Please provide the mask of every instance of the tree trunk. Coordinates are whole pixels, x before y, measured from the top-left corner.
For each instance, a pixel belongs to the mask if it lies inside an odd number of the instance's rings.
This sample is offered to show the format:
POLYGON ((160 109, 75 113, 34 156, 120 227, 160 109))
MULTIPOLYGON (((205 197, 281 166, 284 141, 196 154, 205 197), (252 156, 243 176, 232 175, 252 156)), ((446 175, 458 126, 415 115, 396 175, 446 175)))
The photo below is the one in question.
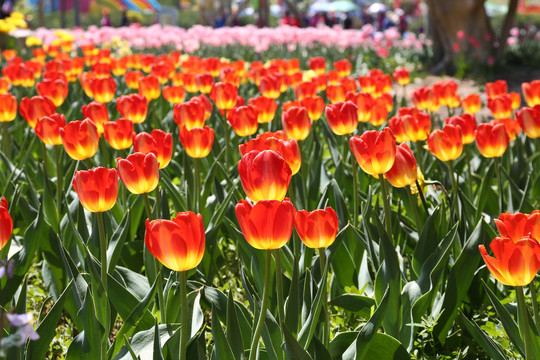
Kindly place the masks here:
POLYGON ((431 71, 435 73, 452 72, 454 67, 454 60, 458 57, 464 56, 468 60, 480 63, 486 63, 494 54, 493 40, 494 35, 484 7, 485 0, 454 0, 450 1, 426 0, 429 8, 430 27, 436 64, 431 71))
POLYGON ((261 27, 267 27, 269 23, 268 24, 269 18, 269 1, 267 0, 259 0, 258 17, 258 26, 261 27))

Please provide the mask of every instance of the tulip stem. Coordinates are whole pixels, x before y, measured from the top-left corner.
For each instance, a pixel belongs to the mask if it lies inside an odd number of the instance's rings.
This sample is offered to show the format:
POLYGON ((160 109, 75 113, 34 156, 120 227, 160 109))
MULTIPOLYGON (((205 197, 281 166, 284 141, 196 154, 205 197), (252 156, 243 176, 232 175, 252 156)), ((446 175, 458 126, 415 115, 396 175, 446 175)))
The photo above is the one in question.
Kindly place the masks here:
POLYGON ((537 293, 536 288, 534 281, 529 284, 529 288, 531 293, 531 297, 533 310, 533 317, 536 329, 538 330, 539 329, 538 308, 537 293))
MULTIPOLYGON (((284 306, 283 288, 282 281, 282 271, 280 255, 280 249, 274 249, 274 256, 276 267, 276 278, 277 296, 278 308, 279 322, 281 329, 285 323, 284 306)), ((282 332, 282 342, 283 340, 283 330, 282 332)))
POLYGON ((415 182, 423 207, 427 217, 428 216, 429 216, 428 206, 424 196, 422 188, 418 180, 415 180, 415 182))
POLYGON ((61 212, 62 203, 63 179, 62 175, 61 154, 60 145, 54 146, 54 150, 56 166, 56 175, 57 187, 56 198, 59 222, 62 220, 62 210, 61 212))
POLYGON ((227 119, 227 112, 225 109, 223 119, 224 119, 225 137, 225 159, 226 169, 229 173, 230 160, 229 158, 230 152, 230 132, 229 125, 227 119))
POLYGON ((353 220, 352 224, 356 226, 358 221, 358 177, 357 164, 355 156, 351 154, 352 173, 353 177, 353 220))
POLYGON ((186 355, 188 336, 188 330, 187 326, 188 322, 188 312, 187 289, 187 275, 185 271, 181 271, 179 274, 180 291, 181 301, 181 328, 180 351, 180 360, 186 360, 186 355))
MULTIPOLYGON (((328 348, 330 339, 330 315, 328 309, 328 305, 327 284, 322 282, 321 286, 323 287, 322 292, 324 314, 323 312, 324 319, 323 336, 323 343, 326 349, 328 348)), ((324 272, 326 268, 326 261, 325 248, 318 248, 321 271, 321 279, 325 278, 323 272, 324 272)))
POLYGON ((383 174, 379 174, 379 180, 382 192, 383 197, 383 201, 385 216, 385 220, 386 228, 388 235, 391 239, 393 238, 392 233, 391 214, 389 194, 387 187, 386 181, 385 180, 383 174))
POLYGON ((450 176, 452 184, 452 191, 451 189, 452 197, 452 207, 454 208, 456 219, 459 219, 458 202, 458 192, 456 176, 454 169, 453 162, 451 159, 449 162, 448 160, 448 165, 450 173, 450 176))
POLYGON ((408 198, 413 214, 415 222, 417 228, 417 232, 419 237, 422 229, 419 216, 417 199, 414 198, 412 194, 412 190, 410 186, 404 189, 407 193, 408 198))
POLYGON ((41 145, 42 149, 43 159, 44 173, 47 178, 49 178, 48 173, 48 165, 49 161, 48 160, 48 156, 46 146, 41 140, 41 145))
POLYGON ((194 158, 194 170, 195 192, 195 212, 200 214, 201 210, 201 204, 200 206, 201 198, 201 180, 200 167, 199 160, 198 158, 194 158))
POLYGON ((271 250, 266 250, 266 255, 264 287, 263 291, 261 308, 253 336, 249 356, 249 360, 254 360, 257 358, 258 348, 260 338, 264 324, 266 316, 270 286, 271 271, 271 250))
POLYGON ((103 215, 101 211, 96 213, 97 218, 100 238, 101 275, 101 281, 103 285, 105 293, 107 292, 107 242, 104 224, 103 215))
POLYGON ((1 135, 2 133, 2 139, 3 151, 7 158, 11 160, 11 149, 10 136, 9 131, 8 122, 2 122, 2 130, 1 135))
POLYGON ((494 160, 494 165, 498 184, 499 192, 499 208, 500 212, 503 212, 504 204, 503 191, 503 187, 501 175, 500 173, 499 162, 497 157, 495 157, 494 160))
POLYGON ((518 303, 518 307, 519 315, 521 322, 521 327, 522 335, 524 339, 525 349, 525 360, 533 360, 532 353, 532 346, 529 325, 528 316, 528 312, 526 306, 525 297, 523 291, 523 286, 516 286, 516 292, 518 303))
MULTIPOLYGON (((164 292, 162 277, 159 266, 153 254, 150 258, 157 278, 158 296, 158 302, 160 313, 160 319, 162 323, 166 323, 167 318, 166 317, 166 309, 163 292, 164 292)), ((153 217, 152 214, 152 209, 148 197, 148 193, 143 193, 143 197, 149 221, 152 221, 153 217)), ((148 252, 148 249, 144 250, 148 252)))

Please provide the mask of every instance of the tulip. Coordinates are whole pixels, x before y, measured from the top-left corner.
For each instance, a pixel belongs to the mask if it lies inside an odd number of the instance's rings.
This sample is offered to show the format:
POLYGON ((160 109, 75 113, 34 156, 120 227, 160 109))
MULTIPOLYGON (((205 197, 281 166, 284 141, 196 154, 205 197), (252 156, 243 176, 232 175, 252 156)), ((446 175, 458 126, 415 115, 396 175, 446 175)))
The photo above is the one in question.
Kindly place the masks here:
POLYGON ((144 96, 150 101, 159 98, 161 93, 161 89, 159 81, 157 76, 153 75, 147 75, 149 76, 142 77, 139 81, 139 93, 144 96))
POLYGON ((148 108, 148 102, 147 98, 143 95, 139 94, 131 94, 129 95, 124 95, 118 98, 116 105, 117 109, 121 116, 132 121, 135 125, 136 124, 144 122, 147 116, 148 108))
POLYGON ((276 111, 278 106, 275 99, 262 96, 257 97, 248 99, 248 104, 254 106, 257 110, 258 115, 257 119, 259 123, 267 123, 273 120, 276 111))
POLYGON ((110 74, 108 77, 102 78, 93 78, 89 80, 89 86, 91 90, 93 98, 98 102, 102 103, 106 103, 110 102, 114 98, 116 90, 116 83, 110 74))
POLYGON ((337 135, 345 135, 353 133, 356 129, 358 125, 358 118, 357 107, 351 100, 346 102, 337 102, 326 107, 325 113, 327 118, 328 124, 333 132, 337 135))
POLYGON ((298 100, 302 100, 305 98, 309 97, 313 97, 317 95, 317 90, 316 85, 312 82, 302 82, 296 86, 295 89, 295 93, 296 97, 298 100))
POLYGON ((209 57, 211 58, 206 58, 202 59, 203 63, 203 68, 207 71, 214 77, 218 76, 221 66, 221 61, 219 58, 213 57, 209 57))
POLYGON ((242 156, 254 150, 260 151, 267 150, 272 150, 277 152, 282 156, 289 166, 291 170, 291 174, 294 175, 299 171, 301 164, 301 153, 296 139, 288 139, 285 135, 283 139, 278 133, 271 133, 267 132, 260 135, 255 139, 250 140, 248 143, 242 144, 238 147, 242 156))
POLYGON ((437 98, 434 93, 431 89, 427 87, 418 88, 413 91, 412 96, 412 101, 415 106, 422 110, 435 111, 439 109, 440 105, 437 98))
POLYGON ((124 77, 127 87, 130 89, 138 90, 139 88, 139 81, 143 76, 143 74, 139 71, 130 71, 125 74, 124 77))
POLYGON ((414 115, 407 115, 403 116, 403 124, 404 130, 409 141, 417 142, 426 140, 431 130, 431 119, 429 115, 421 112, 419 112, 414 115))
POLYGON ((90 119, 94 122, 98 130, 98 134, 102 134, 104 130, 104 126, 109 120, 108 110, 105 104, 100 103, 96 101, 94 101, 87 105, 83 105, 82 108, 83 117, 90 119))
POLYGON ((385 123, 388 117, 388 113, 389 113, 386 102, 381 96, 375 100, 370 114, 369 123, 374 126, 379 126, 385 123))
POLYGON ((66 153, 74 160, 83 160, 92 157, 97 153, 99 142, 99 136, 97 128, 94 122, 88 118, 82 121, 74 121, 70 122, 59 130, 66 153))
POLYGON ((120 58, 122 59, 111 59, 111 70, 114 76, 122 76, 126 74, 127 68, 127 62, 125 58, 120 58))
POLYGON ((480 245, 479 249, 487 267, 496 280, 506 285, 513 286, 524 286, 530 284, 540 268, 540 244, 536 240, 529 237, 524 237, 514 242, 512 239, 505 237, 496 237, 490 244, 494 257, 488 255, 484 245, 480 245))
POLYGON ((520 108, 521 104, 521 96, 519 93, 515 92, 511 92, 509 93, 511 100, 511 106, 512 110, 516 110, 516 109, 520 108))
POLYGON ((462 132, 462 136, 463 144, 469 144, 473 142, 475 138, 475 132, 477 124, 474 115, 465 113, 460 116, 454 116, 446 119, 445 123, 456 126, 460 128, 462 132))
POLYGON ((342 102, 346 100, 346 92, 344 87, 340 85, 329 85, 326 89, 326 95, 329 100, 333 103, 336 102, 342 102))
POLYGON ((371 114, 375 101, 371 95, 367 93, 360 92, 355 94, 351 93, 347 94, 347 101, 351 101, 357 105, 358 118, 359 122, 368 122, 371 118, 371 114))
POLYGON ((417 165, 416 160, 410 148, 405 143, 401 143, 396 149, 395 161, 391 169, 384 174, 389 183, 393 186, 399 188, 415 184, 417 177, 417 165))
POLYGON ((284 77, 284 80, 281 80, 280 86, 280 90, 282 93, 286 91, 289 85, 291 88, 295 88, 298 85, 303 81, 303 74, 302 72, 298 72, 287 76, 279 73, 274 74, 274 76, 280 76, 284 77))
POLYGON ((22 117, 26 120, 30 127, 34 128, 37 122, 41 117, 50 115, 55 113, 56 109, 53 103, 49 98, 41 96, 35 96, 31 98, 24 97, 20 102, 19 111, 22 117))
POLYGON ((190 101, 196 102, 202 104, 203 108, 205 109, 204 116, 204 121, 208 121, 209 120, 211 116, 213 111, 213 107, 212 103, 208 97, 204 94, 199 95, 191 98, 190 101))
POLYGON ((326 66, 324 57, 313 57, 309 59, 309 68, 315 72, 315 73, 320 75, 325 73, 325 68, 326 66))
POLYGON ((528 137, 533 139, 540 138, 540 105, 536 105, 531 108, 526 107, 517 112, 517 118, 520 126, 528 137))
POLYGON ((191 100, 186 103, 176 104, 173 109, 173 118, 176 124, 181 128, 184 126, 186 126, 188 130, 195 127, 203 127, 205 122, 205 111, 204 104, 200 101, 193 101, 191 100))
POLYGON ((292 234, 294 219, 296 210, 288 198, 283 201, 271 200, 262 200, 253 205, 249 202, 245 200, 240 200, 236 206, 235 211, 242 233, 249 244, 256 249, 265 250, 272 250, 281 248, 288 242, 292 234))
POLYGON ((230 110, 235 106, 236 102, 236 98, 238 94, 238 90, 237 87, 229 83, 218 82, 214 84, 210 93, 210 96, 213 101, 218 109, 223 110, 230 110))
POLYGON ((253 134, 257 132, 258 124, 258 117, 257 110, 253 105, 249 105, 247 106, 241 106, 233 108, 227 115, 227 119, 238 136, 248 136, 253 134))
POLYGON ((289 110, 290 108, 295 107, 302 107, 301 102, 298 100, 291 100, 293 101, 288 101, 283 103, 282 106, 282 111, 284 112, 289 110))
POLYGON ((447 106, 451 108, 459 106, 460 102, 457 94, 457 90, 458 86, 456 82, 451 80, 443 81, 433 84, 433 91, 437 100, 440 105, 447 106))
POLYGON ((403 67, 399 67, 394 70, 393 76, 396 81, 399 85, 404 86, 410 83, 410 75, 408 69, 403 67))
POLYGON ((488 98, 488 107, 496 119, 509 118, 512 114, 512 100, 509 94, 501 95, 496 97, 488 98))
POLYGON ((480 97, 478 94, 472 94, 462 99, 461 104, 465 113, 474 114, 476 114, 481 109, 482 105, 480 97))
POLYGON ((37 92, 40 96, 44 96, 50 98, 55 106, 58 107, 62 105, 64 101, 68 94, 68 88, 67 83, 63 80, 58 79, 54 80, 49 79, 45 79, 36 85, 37 92))
POLYGON ((306 139, 309 134, 311 127, 311 121, 309 117, 306 109, 302 107, 293 107, 282 113, 282 125, 284 130, 288 137, 293 138, 300 141, 306 139))
POLYGON ((9 212, 8 204, 6 199, 3 196, 0 200, 0 251, 7 243, 12 233, 13 227, 13 222, 9 212))
POLYGON ((260 79, 259 90, 263 96, 268 98, 277 99, 281 94, 281 90, 280 81, 274 76, 265 76, 260 79))
POLYGON ((105 124, 104 129, 104 137, 111 147, 117 150, 122 150, 131 147, 135 134, 132 120, 122 118, 114 122, 109 122, 105 124))
POLYGON ((129 191, 134 194, 146 194, 154 190, 157 186, 159 182, 159 164, 156 156, 152 153, 145 154, 141 153, 135 153, 130 155, 125 159, 121 158, 117 158, 117 169, 120 178, 129 191))
POLYGON ((179 104, 183 102, 185 97, 186 92, 184 88, 180 86, 165 86, 162 91, 163 96, 169 103, 174 104, 179 104))
POLYGON ((485 91, 488 97, 488 99, 507 94, 508 90, 508 88, 507 84, 505 80, 497 80, 497 81, 490 83, 489 82, 485 84, 485 91))
POLYGON ((238 170, 243 188, 247 196, 253 201, 257 202, 261 200, 275 200, 282 201, 285 197, 292 174, 291 168, 282 156, 278 152, 270 150, 265 150, 261 151, 251 151, 242 157, 238 164, 238 170))
POLYGON ((198 86, 196 80, 196 74, 192 73, 183 73, 182 79, 183 81, 183 85, 187 92, 191 93, 195 93, 198 92, 198 86))
POLYGON ((62 140, 60 134, 60 129, 64 127, 66 124, 65 118, 63 114, 51 114, 53 115, 43 117, 39 119, 34 130, 39 138, 47 145, 62 145, 62 140))
POLYGON ((169 78, 171 77, 174 72, 175 68, 169 61, 159 61, 159 62, 152 64, 150 72, 152 75, 156 76, 160 84, 164 84, 168 82, 169 78))
POLYGON ((490 124, 496 125, 497 124, 503 124, 508 135, 509 136, 509 140, 515 140, 517 135, 522 132, 518 121, 514 119, 506 118, 503 119, 497 119, 490 121, 490 124))
POLYGON ((325 209, 322 209, 309 212, 305 210, 297 211, 294 220, 295 228, 301 240, 307 247, 317 249, 328 247, 335 241, 339 227, 337 214, 330 206, 325 209))
POLYGON ((85 171, 76 171, 73 180, 73 187, 79 198, 81 205, 87 210, 91 212, 102 212, 110 210, 116 203, 118 191, 118 177, 116 169, 107 169, 103 167, 100 167, 85 171))
POLYGON ((500 217, 494 220, 499 232, 500 236, 506 238, 510 238, 515 243, 521 239, 530 235, 534 239, 540 242, 540 211, 536 210, 529 214, 518 213, 514 214, 510 213, 504 213, 498 216, 500 217))
POLYGON ((179 137, 181 143, 184 147, 188 156, 192 157, 197 159, 206 157, 211 151, 214 139, 214 130, 207 126, 203 128, 197 127, 189 129, 184 125, 180 130, 179 137))
POLYGON ((537 105, 540 105, 540 80, 535 80, 529 83, 525 82, 522 85, 522 90, 525 100, 525 101, 529 107, 533 107, 537 105))
POLYGON ((319 96, 313 97, 307 97, 301 100, 301 106, 306 108, 309 117, 311 121, 315 121, 319 120, 325 108, 325 104, 323 98, 319 96))
POLYGON ((351 149, 358 163, 363 171, 375 177, 385 173, 391 169, 395 160, 396 149, 395 138, 392 132, 389 128, 385 128, 380 132, 373 130, 364 132, 361 136, 355 136, 351 137, 350 142, 351 149))
POLYGON ((322 74, 317 76, 312 79, 312 82, 316 85, 317 91, 323 91, 327 88, 327 84, 328 80, 326 75, 322 74))
POLYGON ((0 77, 0 94, 7 94, 9 90, 10 86, 10 84, 7 78, 3 77, 0 77))
POLYGON ((334 63, 334 68, 337 72, 340 77, 344 77, 349 76, 352 70, 352 66, 350 62, 346 59, 342 59, 335 62, 334 63))
POLYGON ((430 151, 441 161, 450 161, 458 158, 461 154, 463 150, 463 140, 461 128, 453 125, 447 125, 441 130, 434 130, 428 137, 428 146, 430 151))
POLYGON ((392 131, 396 139, 397 144, 398 143, 402 143, 409 140, 405 131, 403 117, 397 116, 393 116, 388 122, 388 126, 392 131))
POLYGON ((484 123, 479 125, 475 133, 475 138, 477 147, 482 156, 489 158, 496 158, 502 156, 506 150, 509 140, 510 140, 506 130, 504 124, 494 124, 484 123))
POLYGON ((206 94, 210 93, 214 83, 214 79, 212 75, 209 73, 205 73, 201 74, 197 74, 196 77, 196 81, 198 89, 201 93, 206 94))
POLYGON ((15 97, 9 94, 0 94, 0 122, 10 122, 14 120, 17 114, 17 101, 15 97))
POLYGON ((134 151, 139 152, 144 154, 153 153, 156 157, 159 164, 159 169, 163 169, 170 163, 173 152, 173 140, 171 134, 158 129, 153 129, 150 134, 142 132, 136 135, 133 144, 134 151))

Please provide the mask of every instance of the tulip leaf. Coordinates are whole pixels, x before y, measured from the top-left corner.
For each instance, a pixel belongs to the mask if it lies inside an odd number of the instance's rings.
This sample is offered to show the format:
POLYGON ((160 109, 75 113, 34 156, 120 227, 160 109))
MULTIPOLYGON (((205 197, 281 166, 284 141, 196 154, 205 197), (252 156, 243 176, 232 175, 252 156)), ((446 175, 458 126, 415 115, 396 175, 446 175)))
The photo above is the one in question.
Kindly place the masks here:
POLYGON ((226 335, 227 341, 229 343, 235 359, 242 359, 244 356, 244 343, 241 332, 235 305, 232 290, 229 293, 227 304, 226 329, 227 329, 226 335))
POLYGON ((505 360, 506 357, 500 345, 498 344, 487 334, 473 321, 468 319, 459 309, 458 314, 457 320, 463 328, 465 328, 470 335, 477 341, 487 354, 489 354, 490 358, 494 360, 505 360))
POLYGON ((287 326, 283 327, 283 331, 285 339, 285 346, 286 355, 287 359, 304 360, 313 360, 310 355, 294 337, 287 328, 287 326))
POLYGON ((370 316, 372 307, 375 306, 375 300, 372 298, 364 296, 357 294, 345 293, 331 300, 331 305, 339 307, 345 310, 357 313, 364 318, 368 318, 370 316))
POLYGON ((112 235, 109 241, 109 245, 107 251, 107 256, 108 272, 113 273, 116 266, 120 257, 124 244, 128 239, 131 226, 131 213, 130 209, 128 209, 122 221, 118 226, 112 235))
POLYGON ((214 316, 215 312, 212 308, 212 321, 211 319, 212 333, 214 342, 213 357, 217 360, 231 360, 240 359, 239 357, 235 357, 230 344, 223 331, 221 324, 217 315, 214 316))
MULTIPOLYGON (((141 359, 153 359, 154 353, 155 334, 156 330, 154 326, 146 330, 136 333, 127 344, 130 346, 132 351, 141 359)), ((166 343, 173 333, 179 329, 181 325, 160 324, 158 327, 159 337, 160 343, 166 343)), ((121 350, 114 358, 114 360, 133 360, 132 356, 126 345, 121 350)), ((97 356, 94 360, 99 358, 97 356)))
POLYGON ((158 321, 156 317, 155 319, 154 331, 153 352, 153 360, 164 360, 163 353, 162 354, 161 338, 160 333, 158 325, 158 321))
POLYGON ((42 199, 44 215, 45 215, 45 220, 51 227, 55 233, 59 233, 59 220, 57 207, 56 207, 54 195, 52 193, 51 186, 49 178, 45 174, 43 181, 43 199, 42 199))

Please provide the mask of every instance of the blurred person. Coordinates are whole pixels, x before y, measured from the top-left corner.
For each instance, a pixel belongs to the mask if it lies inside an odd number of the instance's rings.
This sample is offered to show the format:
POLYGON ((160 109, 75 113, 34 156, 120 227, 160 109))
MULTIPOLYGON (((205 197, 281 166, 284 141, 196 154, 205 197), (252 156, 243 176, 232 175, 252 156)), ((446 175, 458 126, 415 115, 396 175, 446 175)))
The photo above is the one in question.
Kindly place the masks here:
POLYGON ((108 8, 104 8, 102 11, 102 17, 100 22, 100 26, 103 27, 110 27, 111 25, 111 21, 110 17, 109 10, 108 8))
POLYGON ((121 20, 121 26, 125 27, 129 26, 129 21, 127 9, 124 8, 122 11, 121 20))

